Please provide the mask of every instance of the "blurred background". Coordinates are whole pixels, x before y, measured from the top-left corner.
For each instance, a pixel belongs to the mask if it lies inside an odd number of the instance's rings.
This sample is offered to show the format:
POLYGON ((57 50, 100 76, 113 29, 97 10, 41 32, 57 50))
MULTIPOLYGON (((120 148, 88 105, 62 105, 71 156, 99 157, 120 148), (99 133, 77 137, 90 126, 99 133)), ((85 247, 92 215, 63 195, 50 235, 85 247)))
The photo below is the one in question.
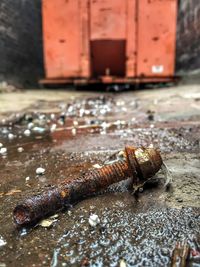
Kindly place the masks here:
MULTIPOLYGON (((65 21, 60 22, 64 12, 62 12, 63 8, 67 8, 67 4, 62 1, 55 2, 53 1, 41 1, 37 0, 33 1, 22 1, 2 0, 0 4, 1 11, 0 20, 0 36, 1 40, 0 45, 0 79, 1 87, 6 87, 7 84, 17 87, 37 87, 40 79, 46 78, 46 74, 44 62, 45 57, 47 58, 46 50, 44 50, 44 43, 49 34, 49 42, 52 42, 51 38, 58 42, 62 38, 65 30, 66 35, 70 32, 78 31, 75 19, 71 24, 69 29, 65 26, 65 21), (46 24, 52 26, 51 21, 57 17, 57 22, 55 22, 51 32, 47 28, 46 24), (42 2, 44 7, 43 18, 45 30, 42 34, 42 2), (50 8, 57 10, 52 16, 50 8), (55 28, 60 29, 60 33, 55 34, 55 28)), ((200 33, 199 28, 200 18, 200 4, 198 0, 179 0, 181 1, 171 1, 170 5, 174 5, 178 2, 178 8, 177 13, 173 8, 166 10, 166 6, 170 1, 162 1, 161 13, 156 18, 152 13, 149 21, 153 20, 152 25, 157 26, 163 21, 167 26, 173 36, 176 24, 175 19, 177 23, 175 68, 175 75, 181 75, 183 79, 190 74, 198 76, 200 65, 199 53, 200 47, 199 43, 200 33), (168 15, 168 21, 163 20, 163 14, 168 15), (167 14, 171 9, 173 13, 167 14)), ((107 12, 107 22, 105 22, 105 11, 98 19, 98 12, 94 9, 92 14, 97 14, 97 19, 91 22, 92 24, 104 22, 109 24, 109 18, 116 26, 127 22, 129 18, 123 18, 123 11, 121 11, 121 17, 115 18, 115 10, 107 12)), ((77 12, 76 3, 68 4, 73 7, 69 12, 74 12, 73 16, 80 19, 85 11, 84 10, 77 12)), ((107 39, 112 39, 112 35, 116 34, 116 29, 109 30, 104 30, 107 39)), ((149 31, 146 24, 145 29, 141 29, 140 33, 146 42, 145 36, 149 31)), ((61 53, 58 46, 57 53, 54 50, 54 60, 58 57, 58 53, 61 53)), ((167 57, 175 57, 173 48, 167 57)), ((144 14, 144 11, 138 9, 136 16, 144 14)), ((96 31, 99 35, 103 34, 97 27, 96 31)), ((46 68, 52 68, 51 63, 46 64, 46 68)), ((166 44, 161 43, 160 48, 157 46, 160 50, 166 44)), ((67 58, 66 52, 62 52, 62 56, 67 58)), ((103 5, 95 8, 101 9, 106 4, 101 4, 103 5)), ((148 6, 148 1, 144 1, 144 6, 148 6)), ((97 54, 102 52, 97 46, 97 54)), ((154 1, 152 9, 158 4, 154 1)), ((154 52, 152 47, 150 54, 155 53, 156 46, 154 52)), ((171 46, 173 46, 173 37, 171 37, 171 46)), ((149 46, 148 42, 140 45, 149 46)), ((65 18, 71 16, 67 12, 65 18)), ((68 48, 70 54, 73 48, 68 48)), ((116 3, 109 3, 115 7, 116 3)), ((151 37, 155 37, 152 30, 151 37)), ((123 39, 128 41, 128 36, 123 39)), ((101 35, 99 39, 105 39, 101 35)), ((85 37, 88 42, 89 37, 85 37)), ((65 66, 69 63, 65 61, 65 66)), ((134 25, 129 27, 135 28, 134 25)), ((146 12, 153 12, 147 10, 146 12)), ((48 47, 48 40, 46 44, 48 47)))

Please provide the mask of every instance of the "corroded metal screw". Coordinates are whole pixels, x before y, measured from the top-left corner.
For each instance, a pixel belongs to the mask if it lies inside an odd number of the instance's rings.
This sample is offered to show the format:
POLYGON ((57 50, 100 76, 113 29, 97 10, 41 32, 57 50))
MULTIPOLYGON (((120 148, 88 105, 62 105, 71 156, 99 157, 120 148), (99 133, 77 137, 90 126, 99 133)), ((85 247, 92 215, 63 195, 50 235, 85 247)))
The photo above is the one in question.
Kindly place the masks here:
POLYGON ((69 204, 73 203, 81 198, 88 196, 105 188, 112 184, 126 179, 132 176, 133 184, 143 183, 156 174, 160 169, 162 165, 162 159, 159 152, 153 148, 142 148, 126 147, 123 153, 124 157, 120 160, 114 163, 115 164, 106 165, 99 169, 93 169, 76 179, 68 179, 61 183, 46 190, 39 194, 26 199, 14 209, 14 220, 16 224, 20 225, 32 223, 45 216, 63 208, 69 204))
POLYGON ((185 267, 187 266, 190 253, 190 247, 187 242, 177 242, 177 243, 174 250, 173 251, 172 256, 171 267, 185 267))

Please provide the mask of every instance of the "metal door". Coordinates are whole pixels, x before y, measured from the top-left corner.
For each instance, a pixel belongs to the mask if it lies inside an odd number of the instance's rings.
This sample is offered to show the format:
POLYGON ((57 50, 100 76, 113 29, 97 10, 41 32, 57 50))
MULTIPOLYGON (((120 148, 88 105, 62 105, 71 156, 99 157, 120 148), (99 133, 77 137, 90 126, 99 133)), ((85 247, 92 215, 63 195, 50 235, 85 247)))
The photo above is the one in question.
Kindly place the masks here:
POLYGON ((130 76, 135 77, 135 47, 136 41, 135 28, 136 30, 135 21, 135 4, 136 0, 90 0, 90 42, 91 64, 91 68, 92 76, 98 77, 106 75, 122 77, 130 76))
POLYGON ((138 25, 137 36, 137 76, 141 77, 174 76, 175 50, 176 29, 177 7, 177 0, 138 0, 137 3, 138 7, 137 16, 138 25))

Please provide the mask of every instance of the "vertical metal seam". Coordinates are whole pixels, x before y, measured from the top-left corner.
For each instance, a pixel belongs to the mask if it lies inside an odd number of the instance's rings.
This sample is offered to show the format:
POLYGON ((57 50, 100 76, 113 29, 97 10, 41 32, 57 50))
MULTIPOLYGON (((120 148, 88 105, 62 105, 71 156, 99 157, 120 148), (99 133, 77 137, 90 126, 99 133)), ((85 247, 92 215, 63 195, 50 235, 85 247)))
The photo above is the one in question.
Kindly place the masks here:
MULTIPOLYGON (((136 1, 135 6, 136 4, 135 13, 135 20, 136 24, 135 29, 135 37, 136 35, 135 42, 135 74, 137 78, 138 76, 138 55, 139 39, 139 5, 140 7, 139 2, 139 0, 135 0, 136 1)), ((143 0, 140 0, 141 1, 143 0)))

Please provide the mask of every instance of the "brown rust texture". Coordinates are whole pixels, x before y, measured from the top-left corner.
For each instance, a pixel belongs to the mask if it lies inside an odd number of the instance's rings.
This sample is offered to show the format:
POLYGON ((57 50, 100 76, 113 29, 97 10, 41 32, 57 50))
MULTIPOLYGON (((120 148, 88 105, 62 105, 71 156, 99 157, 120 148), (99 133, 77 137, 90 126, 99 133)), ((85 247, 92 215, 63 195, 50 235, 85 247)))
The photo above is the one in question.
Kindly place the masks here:
POLYGON ((177 242, 175 249, 173 250, 172 257, 171 267, 184 267, 188 266, 188 261, 190 252, 190 248, 187 242, 180 243, 182 242, 177 242))
POLYGON ((126 147, 124 151, 124 158, 110 165, 106 165, 99 169, 93 169, 87 172, 76 179, 69 180, 68 179, 57 185, 45 190, 41 194, 33 196, 30 198, 26 199, 14 209, 14 220, 16 224, 20 225, 32 223, 47 215, 63 208, 69 204, 73 203, 81 198, 85 197, 104 189, 110 185, 131 177, 133 178, 133 183, 143 182, 151 177, 158 172, 162 164, 162 160, 159 152, 152 148, 142 148, 126 147))

